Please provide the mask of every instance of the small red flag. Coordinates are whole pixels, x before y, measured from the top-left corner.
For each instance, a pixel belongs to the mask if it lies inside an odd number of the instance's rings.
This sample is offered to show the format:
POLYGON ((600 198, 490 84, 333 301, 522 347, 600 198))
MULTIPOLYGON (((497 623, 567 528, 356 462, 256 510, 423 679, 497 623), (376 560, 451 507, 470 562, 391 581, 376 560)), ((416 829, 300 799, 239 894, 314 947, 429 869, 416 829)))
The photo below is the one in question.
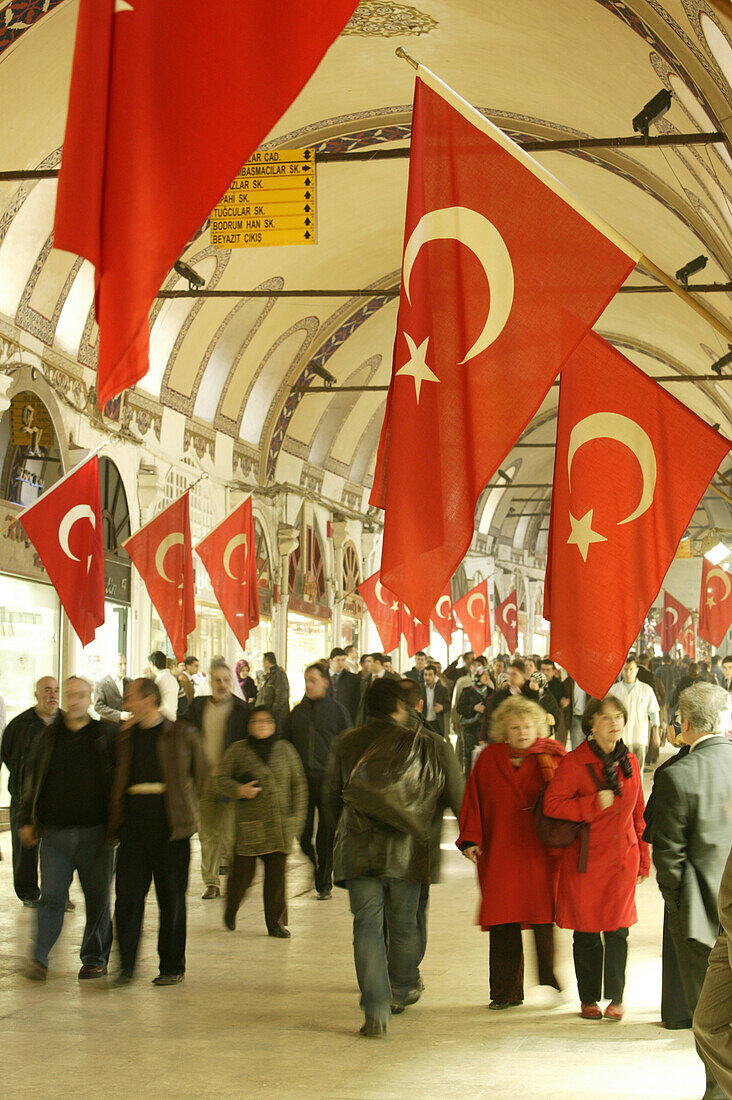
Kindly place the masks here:
POLYGON ((222 6, 225 30, 210 8, 194 0, 81 0, 54 231, 54 245, 87 258, 96 268, 95 312, 99 327, 98 401, 101 406, 145 375, 148 369, 149 309, 167 273, 242 166, 295 99, 357 6, 355 0, 282 0, 222 6))
POLYGON ((98 458, 94 455, 64 477, 18 518, 39 555, 70 621, 84 647, 94 639, 96 628, 104 622, 104 604, 105 590, 102 522, 98 467, 98 458))
POLYGON ((436 604, 431 616, 431 621, 445 642, 449 646, 456 627, 452 604, 451 587, 449 582, 436 604))
POLYGON ((471 646, 476 655, 483 655, 489 647, 491 635, 488 588, 487 580, 483 580, 454 604, 454 610, 470 640, 471 646))
POLYGON ((721 644, 732 621, 732 576, 718 565, 714 565, 705 557, 703 558, 698 628, 698 636, 717 647, 721 644))
POLYGON ((680 639, 684 651, 691 661, 696 661, 695 643, 696 641, 694 627, 693 623, 689 623, 684 629, 681 634, 680 639))
POLYGON ((387 654, 395 650, 399 646, 400 632, 400 601, 390 592, 381 585, 378 572, 358 585, 358 591, 365 603, 379 635, 383 650, 387 654))
POLYGON ((585 691, 602 699, 619 673, 700 500, 731 444, 600 337, 591 332, 565 365, 561 379, 544 613, 551 622, 551 654, 585 691), (693 440, 694 461, 679 444, 678 440, 693 440))
POLYGON ((565 360, 599 316, 638 260, 640 254, 591 214, 546 171, 458 95, 420 65, 415 88, 401 291, 392 374, 370 503, 385 509, 381 578, 425 622, 471 543, 476 503, 485 486, 540 405, 565 360), (430 520, 425 522, 424 483, 430 486, 430 520))
POLYGON ((424 651, 429 647, 430 637, 430 630, 429 623, 421 623, 403 603, 400 606, 400 631, 406 640, 407 656, 412 657, 417 651, 424 651))
POLYGON ((507 644, 509 653, 514 654, 518 648, 518 628, 517 624, 518 604, 517 589, 515 588, 496 608, 496 625, 502 632, 507 644))
POLYGON ((177 660, 182 661, 185 655, 188 636, 195 628, 194 582, 189 513, 189 490, 155 517, 123 544, 144 583, 170 641, 177 660))
POLYGON ((244 649, 251 629, 259 623, 258 581, 252 503, 250 496, 195 547, 208 573, 212 587, 224 615, 239 643, 244 649))
POLYGON ((664 591, 663 611, 660 630, 662 651, 668 653, 679 637, 687 621, 691 615, 691 611, 667 592, 664 591))

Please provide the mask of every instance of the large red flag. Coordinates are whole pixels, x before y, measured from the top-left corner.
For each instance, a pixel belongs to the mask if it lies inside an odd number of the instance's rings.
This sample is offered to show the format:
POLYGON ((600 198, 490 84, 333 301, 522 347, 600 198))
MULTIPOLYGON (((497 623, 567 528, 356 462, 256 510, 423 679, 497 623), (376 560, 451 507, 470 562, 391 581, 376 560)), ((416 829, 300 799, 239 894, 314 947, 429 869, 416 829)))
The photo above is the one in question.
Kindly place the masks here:
POLYGON ((245 647, 251 629, 259 623, 258 580, 251 496, 203 539, 196 547, 196 551, 201 558, 208 573, 212 587, 224 615, 241 646, 245 647))
POLYGON ((488 587, 487 580, 483 580, 455 603, 453 608, 470 640, 471 646, 476 655, 483 655, 489 647, 491 635, 489 606, 488 587))
POLYGON ((104 622, 104 606, 105 588, 101 506, 99 485, 98 458, 94 455, 64 477, 18 518, 39 555, 70 621, 83 646, 92 641, 97 627, 104 622))
POLYGON ((141 576, 170 641, 177 660, 182 661, 185 655, 188 636, 195 628, 194 582, 189 513, 189 490, 127 540, 124 545, 135 567, 141 576))
POLYGON ((585 210, 562 185, 460 97, 420 65, 415 88, 401 292, 392 374, 370 502, 386 510, 381 579, 424 621, 471 543, 476 503, 485 486, 540 405, 565 360, 605 308, 638 259, 640 254, 585 210), (424 523, 424 483, 430 484, 430 522, 424 523))
POLYGON ((616 679, 702 495, 731 444, 600 337, 590 333, 565 366, 561 380, 544 614, 551 622, 551 654, 590 695, 603 697, 616 679), (692 441, 694 462, 679 440, 692 441))
POLYGON ((430 631, 429 622, 423 623, 414 616, 402 602, 400 609, 400 631, 406 640, 407 656, 412 657, 417 651, 424 651, 429 647, 430 637, 430 631))
POLYGON ((507 643, 509 653, 514 654, 518 647, 518 627, 517 623, 518 605, 517 591, 515 587, 508 595, 496 608, 495 620, 507 643))
POLYGON ((247 159, 294 100, 356 7, 355 0, 283 0, 225 5, 217 12, 197 0, 81 0, 54 231, 54 245, 85 257, 96 267, 96 317, 100 327, 98 378, 99 407, 144 376, 148 369, 149 309, 168 271, 247 159))
POLYGON ((668 653, 679 637, 685 624, 691 615, 691 611, 667 592, 664 590, 664 599, 661 626, 661 644, 663 653, 668 653))
POLYGON ((699 637, 717 647, 721 644, 732 621, 732 578, 724 569, 709 562, 705 556, 703 560, 698 627, 697 630, 699 637))
POLYGON ((449 647, 456 625, 455 618, 453 613, 451 587, 449 582, 436 604, 431 616, 431 621, 449 647))
POLYGON ((378 633, 384 651, 387 655, 398 647, 400 636, 400 602, 395 596, 381 585, 378 572, 358 585, 358 591, 364 601, 378 633))

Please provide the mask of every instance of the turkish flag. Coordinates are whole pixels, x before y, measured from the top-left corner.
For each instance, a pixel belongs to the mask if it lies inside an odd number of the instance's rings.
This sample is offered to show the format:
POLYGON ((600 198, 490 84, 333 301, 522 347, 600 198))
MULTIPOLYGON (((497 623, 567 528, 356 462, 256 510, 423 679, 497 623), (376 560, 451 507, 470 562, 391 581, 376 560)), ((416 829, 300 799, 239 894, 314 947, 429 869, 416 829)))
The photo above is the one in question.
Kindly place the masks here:
POLYGON ((693 623, 689 623, 684 629, 681 634, 680 639, 684 651, 691 661, 696 661, 695 643, 696 639, 693 623))
POLYGON ((518 647, 518 631, 517 622, 518 608, 517 589, 515 588, 496 608, 495 618, 496 624, 503 634, 510 654, 514 654, 518 647))
POLYGON ((359 584, 357 589, 364 601, 376 628, 385 654, 390 653, 398 647, 400 636, 400 601, 390 592, 381 585, 379 574, 377 572, 359 584))
POLYGON ((663 611, 660 631, 662 651, 668 653, 679 637, 686 622, 691 615, 691 611, 667 592, 664 590, 664 596, 663 611))
POLYGON ((698 627, 698 635, 716 648, 721 644, 732 621, 732 577, 719 566, 715 566, 704 556, 702 568, 701 588, 698 627))
POLYGON ((400 606, 400 631, 406 640, 407 656, 412 657, 417 651, 424 651, 429 648, 430 636, 429 622, 423 623, 414 616, 402 602, 400 606))
POLYGON ((565 366, 561 377, 544 614, 551 622, 551 654, 587 693, 603 698, 620 671, 699 502, 731 443, 602 339, 591 332, 565 366), (678 441, 693 441, 693 463, 678 441))
POLYGON ((451 587, 449 582, 436 604, 431 616, 431 622, 449 647, 456 625, 452 604, 451 587))
POLYGON ((148 369, 149 309, 169 270, 248 158, 294 100, 356 8, 356 0, 278 0, 277 4, 258 1, 213 7, 191 0, 81 0, 55 220, 54 245, 87 258, 96 268, 95 314, 100 327, 97 398, 100 407, 145 375, 148 369))
POLYGON ((488 589, 487 580, 483 580, 455 603, 453 608, 469 638, 471 646, 476 655, 483 655, 489 647, 491 635, 488 589))
POLYGON ((70 621, 84 647, 94 639, 96 628, 104 622, 105 580, 101 506, 99 485, 98 458, 94 455, 64 477, 18 518, 36 550, 70 621))
POLYGON ((415 88, 401 290, 392 374, 370 502, 385 510, 381 579, 424 621, 470 546, 476 503, 485 486, 541 404, 562 365, 635 266, 639 254, 579 206, 574 197, 498 129, 421 65, 415 88), (424 522, 424 484, 430 485, 430 519, 424 522))
POLYGON ((188 635, 195 629, 194 583, 189 511, 189 490, 155 517, 123 544, 144 583, 170 641, 177 660, 182 661, 185 655, 188 635))
POLYGON ((250 496, 196 546, 196 550, 208 573, 212 587, 224 615, 238 641, 244 649, 251 629, 259 623, 258 580, 252 507, 252 501, 250 496))

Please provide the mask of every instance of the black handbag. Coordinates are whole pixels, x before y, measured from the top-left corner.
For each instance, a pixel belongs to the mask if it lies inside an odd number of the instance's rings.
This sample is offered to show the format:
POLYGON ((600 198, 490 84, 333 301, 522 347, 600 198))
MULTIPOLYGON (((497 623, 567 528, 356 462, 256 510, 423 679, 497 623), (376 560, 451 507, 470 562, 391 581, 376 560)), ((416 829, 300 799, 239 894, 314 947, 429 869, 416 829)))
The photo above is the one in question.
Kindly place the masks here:
MULTIPOLYGON (((586 822, 578 822, 550 817, 543 812, 543 801, 547 787, 545 785, 537 796, 532 811, 540 841, 548 848, 562 848, 569 847, 579 838, 580 844, 579 848, 578 869, 580 873, 586 873, 588 854, 590 825, 586 822)), ((600 780, 591 764, 585 764, 599 791, 604 789, 600 780)))

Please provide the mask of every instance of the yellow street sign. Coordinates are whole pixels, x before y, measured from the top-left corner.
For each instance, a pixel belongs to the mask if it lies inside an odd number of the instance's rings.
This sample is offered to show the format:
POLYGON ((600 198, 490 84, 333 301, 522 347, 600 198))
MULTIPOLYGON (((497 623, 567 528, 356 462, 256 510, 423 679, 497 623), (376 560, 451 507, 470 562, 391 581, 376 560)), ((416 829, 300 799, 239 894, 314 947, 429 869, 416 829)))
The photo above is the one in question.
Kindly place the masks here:
POLYGON ((312 150, 288 150, 260 150, 254 153, 235 178, 212 212, 210 225, 212 245, 221 248, 256 247, 316 243, 315 165, 312 150))

